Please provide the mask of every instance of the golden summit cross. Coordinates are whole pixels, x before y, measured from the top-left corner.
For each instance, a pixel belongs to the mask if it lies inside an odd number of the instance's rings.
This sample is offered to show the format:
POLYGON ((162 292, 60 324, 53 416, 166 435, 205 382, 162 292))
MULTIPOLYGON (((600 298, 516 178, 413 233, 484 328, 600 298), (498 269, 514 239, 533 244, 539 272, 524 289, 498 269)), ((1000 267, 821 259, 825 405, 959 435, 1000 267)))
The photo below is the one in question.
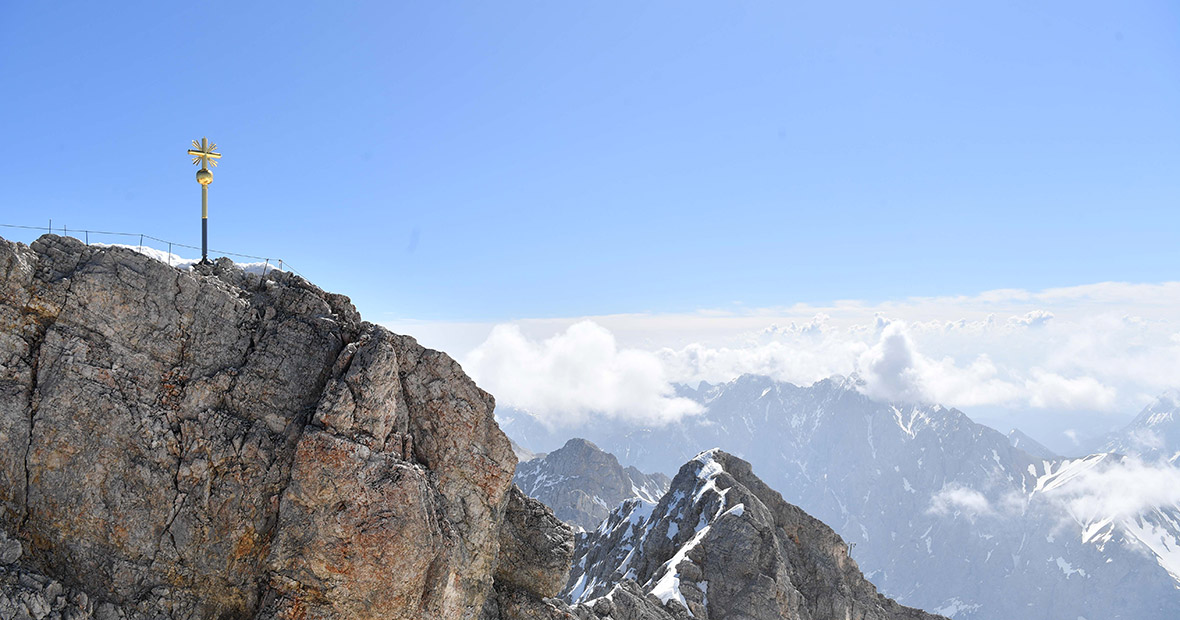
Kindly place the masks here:
POLYGON ((208 165, 217 166, 217 160, 221 157, 220 153, 214 152, 218 145, 209 143, 204 136, 199 143, 195 140, 192 141, 192 148, 187 151, 189 155, 193 157, 192 161, 194 165, 200 162, 201 168, 196 175, 196 180, 202 187, 202 256, 201 263, 208 263, 207 255, 208 187, 213 179, 213 175, 208 169, 208 165))

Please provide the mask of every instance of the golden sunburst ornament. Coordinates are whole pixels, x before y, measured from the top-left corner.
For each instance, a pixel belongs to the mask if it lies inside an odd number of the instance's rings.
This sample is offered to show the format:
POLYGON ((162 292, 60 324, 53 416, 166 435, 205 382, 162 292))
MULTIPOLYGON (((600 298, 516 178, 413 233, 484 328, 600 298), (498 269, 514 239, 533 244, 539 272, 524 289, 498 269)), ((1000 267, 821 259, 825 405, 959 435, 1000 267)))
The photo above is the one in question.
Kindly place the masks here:
POLYGON ((207 168, 207 165, 217 166, 217 161, 222 155, 213 151, 218 147, 215 143, 210 144, 204 136, 199 143, 195 140, 192 141, 193 148, 188 150, 188 154, 193 156, 192 162, 195 166, 200 161, 202 168, 207 168))

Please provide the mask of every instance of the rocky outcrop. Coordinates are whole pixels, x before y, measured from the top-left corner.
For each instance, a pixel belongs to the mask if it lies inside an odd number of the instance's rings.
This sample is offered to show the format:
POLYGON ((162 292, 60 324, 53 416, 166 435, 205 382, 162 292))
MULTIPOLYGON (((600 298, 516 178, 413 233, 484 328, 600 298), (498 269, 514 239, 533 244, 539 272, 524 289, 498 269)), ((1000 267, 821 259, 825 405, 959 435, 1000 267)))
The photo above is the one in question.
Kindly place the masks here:
POLYGON ((656 605, 671 618, 766 620, 806 620, 856 618, 863 620, 932 620, 939 617, 902 606, 878 593, 875 587, 864 578, 843 541, 828 527, 787 502, 753 474, 749 463, 716 449, 697 456, 680 470, 667 493, 656 506, 638 499, 625 502, 595 531, 579 537, 573 572, 563 596, 606 619, 633 620, 662 617, 641 605, 656 605))
MULTIPOLYGON (((137 617, 206 618, 475 618, 491 591, 501 543, 515 456, 492 416, 494 402, 448 357, 362 320, 346 297, 325 293, 292 273, 246 274, 227 260, 182 271, 125 249, 88 247, 76 240, 48 235, 28 246, 0 240, 0 526, 21 548, 18 566, 6 566, 0 584, 2 595, 55 599, 57 588, 87 596, 86 608, 137 617)), ((547 591, 560 576, 538 572, 526 578, 547 591)))
POLYGON ((602 450, 587 440, 575 438, 569 440, 563 447, 539 458, 518 464, 514 479, 524 492, 548 505, 558 518, 583 530, 596 528, 615 506, 627 499, 638 498, 654 502, 667 490, 670 480, 661 473, 645 474, 633 467, 622 467, 615 456, 602 450))
POLYGON ((542 502, 527 496, 515 485, 510 490, 505 518, 500 534, 500 549, 499 562, 495 574, 495 581, 498 586, 518 589, 543 597, 555 597, 566 583, 574 549, 572 528, 559 520, 542 502))

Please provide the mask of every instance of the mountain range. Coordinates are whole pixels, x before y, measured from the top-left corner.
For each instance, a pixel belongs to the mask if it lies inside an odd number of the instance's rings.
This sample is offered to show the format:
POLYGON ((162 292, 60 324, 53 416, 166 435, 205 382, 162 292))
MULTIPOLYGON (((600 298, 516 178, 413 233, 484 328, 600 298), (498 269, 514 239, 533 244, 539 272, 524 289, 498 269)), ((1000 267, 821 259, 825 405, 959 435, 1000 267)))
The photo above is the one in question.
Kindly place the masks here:
MULTIPOLYGON (((835 377, 805 388, 748 374, 725 384, 678 388, 678 394, 699 402, 704 412, 663 427, 630 426, 610 420, 577 431, 624 462, 644 470, 668 470, 715 446, 751 462, 766 482, 786 499, 831 525, 849 544, 850 553, 882 591, 900 602, 963 620, 1116 618, 1171 619, 1180 612, 1180 510, 1171 493, 1136 493, 1180 480, 1166 463, 1144 464, 1142 460, 1170 454, 1175 402, 1165 397, 1148 407, 1122 437, 1147 438, 1152 451, 1135 451, 1124 441, 1119 452, 1064 459, 1018 433, 1010 437, 975 422, 959 411, 937 405, 879 402, 862 395, 855 380, 835 377)), ((557 434, 522 411, 497 411, 502 429, 525 445, 540 449, 557 434)))
POLYGON ((563 597, 570 601, 594 607, 604 600, 611 606, 621 593, 638 589, 668 609, 697 619, 788 620, 855 618, 866 620, 937 620, 936 616, 898 604, 882 595, 865 579, 843 541, 828 526, 789 503, 755 476, 749 463, 720 450, 709 450, 698 455, 682 466, 658 504, 637 497, 623 502, 596 530, 578 534, 573 566, 563 597))

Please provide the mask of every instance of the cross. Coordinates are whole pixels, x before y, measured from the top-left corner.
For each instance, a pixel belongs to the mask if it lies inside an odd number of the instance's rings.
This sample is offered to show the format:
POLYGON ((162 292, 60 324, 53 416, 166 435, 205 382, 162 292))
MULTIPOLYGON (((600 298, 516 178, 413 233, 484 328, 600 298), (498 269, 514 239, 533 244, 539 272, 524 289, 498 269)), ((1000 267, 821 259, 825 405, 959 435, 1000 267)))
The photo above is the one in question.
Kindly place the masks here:
POLYGON ((217 148, 217 144, 209 144, 206 138, 202 137, 200 144, 195 140, 191 141, 194 148, 187 151, 189 155, 193 156, 192 162, 194 165, 200 162, 203 169, 207 169, 207 163, 215 167, 218 166, 216 160, 220 158, 222 154, 213 151, 217 148))
POLYGON ((202 264, 208 263, 207 254, 208 204, 208 187, 213 179, 213 174, 208 170, 207 165, 217 166, 217 160, 221 157, 220 153, 214 152, 218 145, 209 143, 204 136, 199 143, 195 140, 191 141, 194 148, 187 150, 188 155, 193 156, 192 162, 195 166, 199 161, 202 167, 196 174, 196 180, 202 187, 202 264))

